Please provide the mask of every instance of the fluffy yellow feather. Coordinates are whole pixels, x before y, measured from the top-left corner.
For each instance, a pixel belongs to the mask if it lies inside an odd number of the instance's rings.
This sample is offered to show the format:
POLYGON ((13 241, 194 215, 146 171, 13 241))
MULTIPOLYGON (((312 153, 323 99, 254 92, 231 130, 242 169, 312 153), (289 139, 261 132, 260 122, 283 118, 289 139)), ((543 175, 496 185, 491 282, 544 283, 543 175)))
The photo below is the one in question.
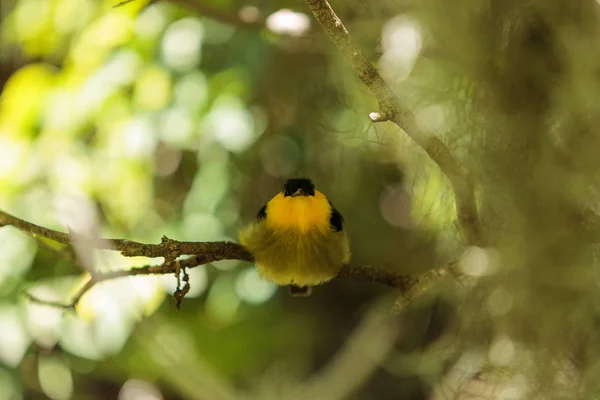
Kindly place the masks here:
POLYGON ((343 228, 343 218, 323 193, 316 190, 310 179, 288 179, 285 184, 283 190, 271 199, 259 212, 255 221, 242 229, 239 234, 240 241, 254 256, 257 269, 263 277, 279 285, 292 285, 300 287, 317 285, 330 280, 337 276, 342 267, 349 262, 350 256, 349 239, 343 228))

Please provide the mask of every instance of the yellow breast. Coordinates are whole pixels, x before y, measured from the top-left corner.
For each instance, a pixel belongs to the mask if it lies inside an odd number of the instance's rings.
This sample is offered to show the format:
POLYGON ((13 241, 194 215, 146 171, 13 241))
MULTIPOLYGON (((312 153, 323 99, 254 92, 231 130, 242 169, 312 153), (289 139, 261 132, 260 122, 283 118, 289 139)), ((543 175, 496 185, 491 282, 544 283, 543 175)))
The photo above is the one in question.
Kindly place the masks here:
POLYGON ((266 221, 269 226, 274 229, 296 229, 303 231, 317 230, 322 231, 330 229, 330 223, 331 207, 326 197, 320 192, 315 190, 315 196, 291 196, 285 197, 281 192, 268 202, 266 212, 267 216, 266 221))

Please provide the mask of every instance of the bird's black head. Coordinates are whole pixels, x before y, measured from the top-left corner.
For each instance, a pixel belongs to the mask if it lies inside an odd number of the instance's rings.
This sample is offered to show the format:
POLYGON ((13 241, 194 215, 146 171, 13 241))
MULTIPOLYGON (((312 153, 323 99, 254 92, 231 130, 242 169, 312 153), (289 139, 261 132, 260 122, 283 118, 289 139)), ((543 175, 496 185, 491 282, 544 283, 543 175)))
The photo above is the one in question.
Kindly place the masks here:
POLYGON ((285 197, 292 196, 315 196, 315 189, 314 185, 310 179, 306 178, 295 178, 293 179, 287 179, 284 185, 284 190, 283 192, 285 197))

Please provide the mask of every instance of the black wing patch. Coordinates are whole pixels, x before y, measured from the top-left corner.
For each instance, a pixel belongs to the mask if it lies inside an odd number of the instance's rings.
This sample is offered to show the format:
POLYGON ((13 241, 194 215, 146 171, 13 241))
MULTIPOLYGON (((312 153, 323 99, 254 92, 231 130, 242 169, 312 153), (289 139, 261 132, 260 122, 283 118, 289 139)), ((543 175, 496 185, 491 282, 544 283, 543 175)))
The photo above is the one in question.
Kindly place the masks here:
POLYGON ((330 218, 330 224, 332 228, 333 228, 335 232, 339 232, 342 231, 343 227, 344 220, 342 216, 339 212, 333 205, 329 200, 330 207, 331 205, 332 210, 330 218))
POLYGON ((257 219, 260 220, 266 218, 266 205, 259 210, 259 211, 257 215, 257 219))

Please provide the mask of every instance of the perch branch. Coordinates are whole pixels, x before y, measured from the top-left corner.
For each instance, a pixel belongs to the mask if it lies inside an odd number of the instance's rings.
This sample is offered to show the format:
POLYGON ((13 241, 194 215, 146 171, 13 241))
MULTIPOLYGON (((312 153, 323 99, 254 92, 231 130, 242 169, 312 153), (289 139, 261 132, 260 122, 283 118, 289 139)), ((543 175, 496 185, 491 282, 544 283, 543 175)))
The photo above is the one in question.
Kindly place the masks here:
POLYGON ((140 256, 152 258, 160 257, 174 259, 182 255, 200 254, 205 256, 210 255, 213 259, 207 262, 222 260, 231 260, 252 261, 252 255, 239 244, 228 242, 184 242, 170 239, 164 236, 159 244, 147 244, 124 239, 105 239, 87 238, 74 233, 65 233, 42 227, 18 218, 4 212, 0 210, 0 226, 10 225, 35 237, 40 236, 64 244, 71 245, 71 238, 75 236, 80 244, 91 248, 105 250, 115 250, 127 257, 135 257, 140 256))
POLYGON ((425 150, 430 157, 450 180, 454 192, 457 212, 457 220, 461 233, 468 244, 481 245, 482 241, 479 224, 479 218, 472 184, 465 169, 458 162, 443 142, 432 133, 423 131, 417 126, 414 114, 408 109, 402 105, 390 86, 385 81, 350 36, 346 28, 326 0, 305 0, 315 18, 348 61, 359 78, 370 90, 378 101, 380 111, 371 113, 369 117, 374 122, 391 121, 400 127, 421 147, 425 150))
MULTIPOLYGON (((132 257, 141 256, 151 258, 163 257, 165 261, 159 265, 148 265, 125 270, 106 272, 91 272, 91 277, 76 293, 69 304, 64 304, 42 300, 30 294, 26 294, 29 299, 42 304, 68 309, 74 309, 84 294, 99 282, 130 276, 140 275, 175 274, 179 276, 180 270, 184 272, 184 287, 177 290, 175 296, 178 306, 189 288, 189 284, 186 279, 186 269, 221 260, 235 260, 253 262, 253 257, 244 247, 239 244, 231 242, 180 242, 163 236, 161 243, 157 244, 149 244, 121 239, 100 239, 84 238, 74 233, 65 233, 42 227, 23 220, 0 210, 0 226, 12 226, 35 237, 42 237, 68 245, 72 245, 72 239, 85 246, 95 249, 119 251, 123 256, 132 257), (177 258, 184 255, 194 255, 190 258, 184 259, 177 258)), ((407 294, 415 291, 415 285, 419 284, 422 278, 417 278, 371 267, 363 266, 345 266, 337 277, 341 278, 371 283, 377 283, 402 290, 404 300, 408 299, 407 294)), ((448 275, 439 272, 439 276, 448 275)))

